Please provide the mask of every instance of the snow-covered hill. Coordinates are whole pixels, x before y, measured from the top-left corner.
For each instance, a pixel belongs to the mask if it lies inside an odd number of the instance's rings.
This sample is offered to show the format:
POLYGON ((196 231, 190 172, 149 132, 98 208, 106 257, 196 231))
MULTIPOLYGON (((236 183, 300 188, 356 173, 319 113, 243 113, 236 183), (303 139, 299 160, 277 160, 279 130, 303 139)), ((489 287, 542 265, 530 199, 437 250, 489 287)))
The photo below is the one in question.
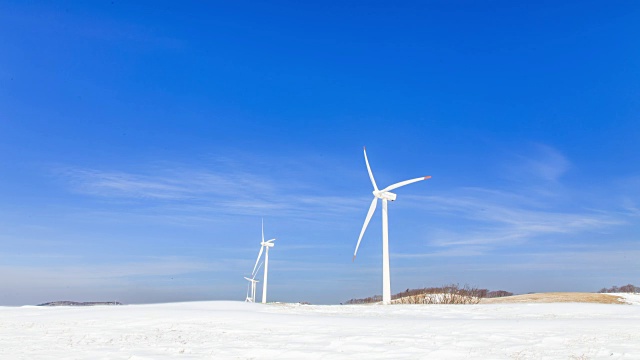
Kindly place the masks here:
MULTIPOLYGON (((364 305, 324 306, 285 304, 253 304, 238 302, 194 302, 164 304, 91 307, 0 307, 0 359, 302 359, 597 359, 640 359, 640 306, 572 303, 548 304, 416 305, 364 305)), ((636 297, 629 295, 629 301, 640 303, 636 297)))

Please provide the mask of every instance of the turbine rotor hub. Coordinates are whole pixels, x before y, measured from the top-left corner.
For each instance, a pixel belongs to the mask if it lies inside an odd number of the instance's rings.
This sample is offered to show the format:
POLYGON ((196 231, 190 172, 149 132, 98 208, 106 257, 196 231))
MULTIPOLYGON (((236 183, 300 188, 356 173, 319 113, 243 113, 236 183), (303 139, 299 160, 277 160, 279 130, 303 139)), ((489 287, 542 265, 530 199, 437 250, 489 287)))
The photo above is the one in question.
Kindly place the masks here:
POLYGON ((373 190, 373 195, 377 198, 386 200, 391 201, 395 201, 397 196, 395 193, 389 192, 385 192, 377 190, 373 190))

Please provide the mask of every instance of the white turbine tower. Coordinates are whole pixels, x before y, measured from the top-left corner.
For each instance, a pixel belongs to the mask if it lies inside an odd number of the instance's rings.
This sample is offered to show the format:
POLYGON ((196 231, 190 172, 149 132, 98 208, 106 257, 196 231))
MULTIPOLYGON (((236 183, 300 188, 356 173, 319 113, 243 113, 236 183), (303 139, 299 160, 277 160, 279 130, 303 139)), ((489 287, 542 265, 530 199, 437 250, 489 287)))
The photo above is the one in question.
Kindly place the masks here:
POLYGON ((267 291, 268 269, 268 256, 269 248, 274 247, 274 243, 273 242, 277 239, 271 239, 267 241, 264 240, 264 225, 262 221, 262 236, 261 247, 252 274, 256 272, 256 269, 261 256, 266 247, 264 266, 263 292, 262 295, 262 303, 266 303, 267 291))
POLYGON ((360 244, 360 243, 372 216, 376 208, 378 199, 382 199, 382 220, 383 254, 383 304, 390 304, 391 300, 390 281, 389 256, 388 239, 388 224, 387 201, 395 201, 397 195, 390 191, 409 184, 431 178, 431 176, 427 176, 403 181, 389 186, 379 191, 374 178, 368 161, 365 146, 364 151, 364 156, 370 179, 374 189, 373 193, 374 197, 364 222, 353 256, 354 261, 360 244))

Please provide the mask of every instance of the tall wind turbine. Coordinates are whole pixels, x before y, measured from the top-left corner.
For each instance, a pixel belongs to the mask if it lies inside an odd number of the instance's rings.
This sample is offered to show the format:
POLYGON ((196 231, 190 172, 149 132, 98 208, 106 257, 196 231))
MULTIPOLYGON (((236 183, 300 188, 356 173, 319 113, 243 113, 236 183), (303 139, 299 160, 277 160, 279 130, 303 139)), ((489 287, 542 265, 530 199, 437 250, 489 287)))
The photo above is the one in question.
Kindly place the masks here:
POLYGON ((427 176, 403 181, 389 186, 381 190, 379 190, 374 179, 368 160, 365 146, 364 151, 364 156, 369 176, 374 189, 373 193, 374 197, 372 201, 359 237, 353 256, 353 260, 355 260, 359 245, 372 216, 376 209, 378 199, 382 199, 382 229, 383 251, 383 304, 390 304, 391 300, 390 281, 388 238, 388 221, 387 202, 396 200, 396 194, 390 191, 406 185, 431 178, 431 176, 427 176))
POLYGON ((263 292, 262 295, 262 303, 266 303, 267 291, 268 269, 268 256, 269 248, 274 247, 274 241, 277 239, 271 239, 267 241, 264 240, 264 225, 262 220, 262 236, 261 247, 252 274, 256 272, 256 268, 264 250, 266 248, 264 266, 263 292))

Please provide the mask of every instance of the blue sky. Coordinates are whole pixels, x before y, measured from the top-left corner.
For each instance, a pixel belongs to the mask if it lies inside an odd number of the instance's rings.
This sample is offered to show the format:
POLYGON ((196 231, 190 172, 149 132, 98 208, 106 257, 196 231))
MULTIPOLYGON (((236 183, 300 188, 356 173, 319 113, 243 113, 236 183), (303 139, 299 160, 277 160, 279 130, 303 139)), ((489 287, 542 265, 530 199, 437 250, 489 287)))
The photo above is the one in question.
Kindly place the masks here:
POLYGON ((379 186, 429 174, 434 178, 397 190, 398 200, 389 205, 392 291, 454 283, 518 292, 543 291, 594 291, 606 286, 640 282, 640 170, 636 162, 640 155, 640 50, 638 43, 640 4, 633 1, 544 1, 525 3, 508 1, 334 2, 135 2, 3 2, 0 6, 0 291, 0 305, 21 305, 57 300, 117 300, 128 303, 216 299, 244 300, 248 275, 259 249, 261 218, 265 220, 265 236, 278 238, 270 254, 269 300, 332 303, 381 293, 381 213, 375 213, 354 264, 350 259, 372 196, 361 148, 365 145, 379 186))

